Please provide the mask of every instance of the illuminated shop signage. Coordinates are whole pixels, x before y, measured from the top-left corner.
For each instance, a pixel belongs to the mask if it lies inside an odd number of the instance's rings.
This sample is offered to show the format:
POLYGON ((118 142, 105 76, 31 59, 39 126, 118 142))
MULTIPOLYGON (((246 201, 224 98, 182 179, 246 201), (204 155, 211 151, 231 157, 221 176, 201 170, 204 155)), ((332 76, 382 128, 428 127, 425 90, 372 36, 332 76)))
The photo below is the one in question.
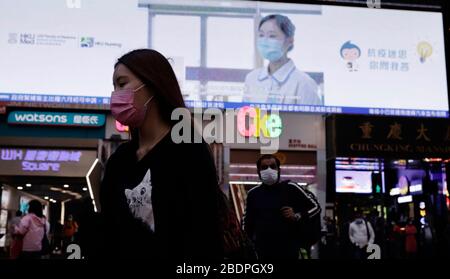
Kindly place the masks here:
POLYGON ((283 128, 282 121, 281 117, 277 114, 269 114, 267 113, 263 114, 261 109, 252 107, 246 106, 241 108, 238 112, 237 117, 237 127, 240 134, 245 137, 257 137, 263 136, 267 138, 276 138, 280 136, 282 132, 283 128), (248 127, 246 124, 247 116, 250 120, 248 127))
POLYGON ((408 203, 413 201, 413 199, 411 195, 406 195, 408 196, 402 196, 397 198, 398 203, 408 203))
POLYGON ((105 123, 105 115, 101 114, 85 113, 55 112, 47 112, 25 111, 12 111, 8 117, 8 123, 18 125, 35 125, 58 126, 69 126, 92 127, 102 127, 105 123))
POLYGON ((78 150, 58 150, 34 149, 0 148, 0 175, 40 175, 83 176, 86 172, 84 169, 89 167, 89 162, 91 163, 96 157, 96 151, 78 150))
POLYGON ((22 170, 31 172, 36 171, 46 171, 57 172, 60 170, 60 166, 62 162, 79 162, 82 154, 81 151, 58 151, 36 150, 5 149, 1 149, 1 161, 20 161, 22 165, 22 170))
POLYGON ((340 115, 331 117, 327 119, 327 126, 330 132, 334 130, 336 139, 335 146, 337 156, 376 156, 413 158, 428 157, 442 157, 450 154, 450 125, 447 119, 425 119, 411 118, 389 117, 376 118, 363 116, 344 116, 340 115))

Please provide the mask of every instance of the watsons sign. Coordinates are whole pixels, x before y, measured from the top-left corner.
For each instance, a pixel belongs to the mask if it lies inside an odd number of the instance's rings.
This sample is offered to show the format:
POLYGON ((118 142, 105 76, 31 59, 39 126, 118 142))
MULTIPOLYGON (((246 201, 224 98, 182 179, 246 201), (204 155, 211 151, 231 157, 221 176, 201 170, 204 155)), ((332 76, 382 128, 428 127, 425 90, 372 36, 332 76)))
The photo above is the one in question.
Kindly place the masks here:
POLYGON ((102 127, 105 123, 105 115, 101 114, 85 113, 57 112, 46 112, 24 111, 12 111, 8 117, 8 124, 19 125, 35 125, 58 126, 68 126, 91 127, 102 127))

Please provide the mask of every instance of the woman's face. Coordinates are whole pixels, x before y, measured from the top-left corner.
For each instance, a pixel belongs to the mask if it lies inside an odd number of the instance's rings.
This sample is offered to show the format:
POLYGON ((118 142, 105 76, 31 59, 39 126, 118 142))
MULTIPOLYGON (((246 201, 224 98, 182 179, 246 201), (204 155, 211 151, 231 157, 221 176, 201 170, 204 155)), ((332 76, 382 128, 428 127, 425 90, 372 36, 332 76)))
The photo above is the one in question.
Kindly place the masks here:
MULTIPOLYGON (((119 63, 115 68, 113 75, 113 82, 114 90, 130 89, 134 90, 141 86, 144 83, 138 78, 124 65, 119 63)), ((142 107, 147 102, 151 95, 147 86, 145 86, 140 89, 134 93, 134 105, 137 107, 142 107)))
POLYGON ((274 18, 263 23, 260 28, 258 33, 258 37, 260 38, 271 39, 275 39, 283 42, 283 48, 286 54, 288 47, 293 44, 293 38, 288 38, 283 32, 277 24, 274 18))

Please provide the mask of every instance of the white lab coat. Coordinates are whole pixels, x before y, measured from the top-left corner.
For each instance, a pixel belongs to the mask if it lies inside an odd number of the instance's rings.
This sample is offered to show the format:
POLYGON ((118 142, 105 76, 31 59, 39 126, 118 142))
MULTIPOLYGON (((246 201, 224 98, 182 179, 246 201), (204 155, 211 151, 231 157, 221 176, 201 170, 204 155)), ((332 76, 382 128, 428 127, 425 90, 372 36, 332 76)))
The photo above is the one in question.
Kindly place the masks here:
POLYGON ((260 103, 285 104, 323 105, 323 103, 318 94, 318 87, 315 81, 307 74, 297 69, 293 61, 290 58, 289 61, 272 74, 269 74, 267 67, 258 68, 252 71, 246 76, 245 83, 245 90, 243 98, 243 102, 260 103))

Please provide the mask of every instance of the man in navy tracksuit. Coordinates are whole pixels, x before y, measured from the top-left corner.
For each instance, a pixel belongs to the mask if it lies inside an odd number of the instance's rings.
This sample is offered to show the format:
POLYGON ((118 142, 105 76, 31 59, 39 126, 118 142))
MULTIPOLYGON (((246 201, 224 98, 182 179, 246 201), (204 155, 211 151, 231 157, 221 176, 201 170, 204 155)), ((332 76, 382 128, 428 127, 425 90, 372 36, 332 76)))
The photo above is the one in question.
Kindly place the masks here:
POLYGON ((300 186, 292 181, 280 182, 280 162, 274 155, 264 155, 257 161, 257 170, 262 184, 252 189, 248 193, 243 226, 249 237, 253 240, 259 259, 298 259, 302 241, 300 232, 303 222, 320 213, 321 210, 317 200, 308 193, 300 186))

